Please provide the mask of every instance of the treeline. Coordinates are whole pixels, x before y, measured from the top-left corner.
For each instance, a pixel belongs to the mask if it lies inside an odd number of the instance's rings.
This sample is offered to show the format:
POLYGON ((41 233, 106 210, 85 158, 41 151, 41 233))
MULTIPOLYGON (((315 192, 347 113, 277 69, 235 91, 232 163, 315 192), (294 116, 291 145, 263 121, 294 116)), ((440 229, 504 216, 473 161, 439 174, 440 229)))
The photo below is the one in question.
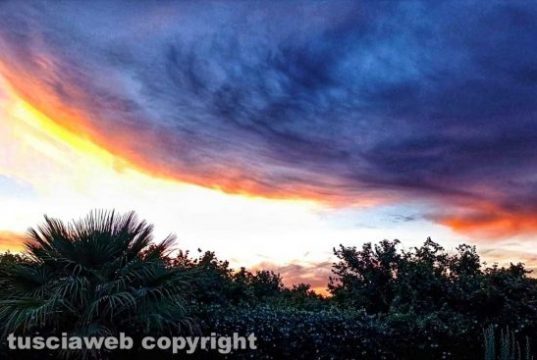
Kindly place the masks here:
MULTIPOLYGON (((537 281, 529 277, 523 264, 513 264, 508 267, 483 267, 474 246, 460 245, 455 254, 449 254, 438 244, 428 238, 422 246, 406 251, 399 249, 399 241, 383 241, 375 245, 367 243, 360 248, 341 246, 333 251, 337 259, 328 287, 332 297, 322 297, 314 293, 307 284, 285 287, 280 276, 272 271, 250 272, 243 268, 234 270, 211 251, 193 256, 187 252, 171 253, 172 237, 155 246, 152 242, 152 227, 131 214, 120 216, 112 212, 93 212, 86 219, 68 224, 47 217, 43 225, 31 231, 27 253, 20 255, 0 254, 0 330, 4 339, 10 333, 29 335, 57 335, 62 332, 80 336, 105 336, 124 332, 134 337, 165 335, 255 333, 258 339, 258 349, 224 355, 199 351, 192 358, 317 359, 478 359, 530 359, 537 333, 537 281)), ((141 359, 148 356, 147 351, 135 350, 128 353, 87 353, 9 352, 4 341, 0 350, 0 359, 31 359, 92 357, 97 359, 118 358, 141 359)), ((172 358, 171 354, 161 352, 150 355, 158 359, 172 358)))

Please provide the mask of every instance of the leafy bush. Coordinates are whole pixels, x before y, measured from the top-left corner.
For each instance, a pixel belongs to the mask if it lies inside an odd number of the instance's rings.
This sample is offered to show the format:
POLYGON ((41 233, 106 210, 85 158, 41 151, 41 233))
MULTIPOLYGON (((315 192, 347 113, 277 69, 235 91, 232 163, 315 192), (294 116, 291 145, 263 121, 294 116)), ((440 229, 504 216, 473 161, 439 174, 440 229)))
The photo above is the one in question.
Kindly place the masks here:
POLYGON ((241 351, 222 357, 237 359, 247 358, 264 359, 354 359, 393 359, 393 355, 383 350, 382 344, 384 336, 381 332, 380 324, 372 317, 368 316, 363 312, 343 310, 335 307, 329 307, 320 311, 301 310, 267 305, 242 308, 235 307, 231 308, 213 307, 206 308, 200 316, 204 318, 204 328, 206 332, 214 332, 220 334, 231 334, 235 332, 242 334, 254 333, 258 339, 258 349, 253 351, 241 351))

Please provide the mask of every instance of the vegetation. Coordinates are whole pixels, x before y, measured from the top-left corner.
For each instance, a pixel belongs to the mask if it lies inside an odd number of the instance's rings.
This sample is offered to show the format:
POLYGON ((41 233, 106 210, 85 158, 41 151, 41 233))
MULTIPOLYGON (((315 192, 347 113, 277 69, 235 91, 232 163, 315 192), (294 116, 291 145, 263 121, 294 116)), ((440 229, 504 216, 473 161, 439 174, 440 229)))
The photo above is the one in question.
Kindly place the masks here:
POLYGON ((1 267, 3 290, 0 295, 0 320, 4 339, 9 333, 32 334, 56 334, 65 332, 78 336, 105 336, 127 330, 135 334, 181 331, 186 325, 191 327, 185 307, 184 289, 188 286, 187 275, 179 268, 170 268, 164 259, 173 238, 168 238, 158 245, 151 246, 152 226, 137 220, 133 213, 121 217, 114 213, 96 212, 90 214, 85 220, 68 224, 47 217, 43 226, 30 230, 31 240, 27 245, 28 251, 25 257, 6 255, 2 256, 1 267))
POLYGON ((533 360, 534 358, 531 353, 531 346, 529 337, 526 337, 523 345, 518 341, 515 333, 508 328, 500 331, 499 338, 497 341, 496 336, 497 331, 493 325, 491 325, 484 330, 485 352, 485 360, 533 360))
MULTIPOLYGON (((233 353, 227 358, 286 359, 531 359, 537 336, 537 281, 529 277, 523 264, 513 264, 506 268, 483 267, 474 246, 460 245, 454 254, 447 253, 440 245, 429 239, 420 247, 406 251, 400 250, 398 241, 383 241, 375 245, 367 243, 360 248, 341 246, 333 251, 337 259, 328 287, 332 296, 324 298, 316 294, 305 283, 287 289, 278 274, 268 271, 250 272, 243 268, 235 271, 212 252, 201 253, 196 258, 187 252, 171 253, 172 237, 152 246, 152 227, 131 214, 120 216, 112 212, 94 212, 84 220, 68 224, 47 217, 42 226, 30 232, 28 250, 24 255, 0 254, 0 331, 5 335, 12 332, 19 334, 116 334, 122 331, 134 336, 167 334, 256 333, 259 349, 233 353)), ((93 357, 99 359, 128 357, 123 353, 9 353, 4 344, 0 349, 0 358, 28 359, 93 357)), ((203 351, 193 357, 210 359, 227 356, 203 351)), ((135 350, 127 356, 133 359, 147 357, 147 352, 135 350)), ((159 353, 157 358, 171 358, 171 354, 159 353)))

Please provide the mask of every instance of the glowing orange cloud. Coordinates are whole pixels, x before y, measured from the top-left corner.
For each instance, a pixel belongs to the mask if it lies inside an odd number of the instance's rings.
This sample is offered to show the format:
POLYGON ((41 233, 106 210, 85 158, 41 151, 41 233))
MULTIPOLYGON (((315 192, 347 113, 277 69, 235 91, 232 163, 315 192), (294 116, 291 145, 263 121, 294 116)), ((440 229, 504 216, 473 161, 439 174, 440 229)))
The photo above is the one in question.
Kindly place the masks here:
POLYGON ((479 238, 498 239, 516 235, 537 233, 537 214, 529 212, 524 212, 508 211, 494 205, 490 205, 483 209, 479 209, 469 212, 452 216, 446 216, 436 219, 439 223, 447 226, 459 233, 467 235, 471 235, 479 238))
MULTIPOLYGON (((62 139, 67 139, 69 143, 77 145, 90 143, 115 157, 119 169, 126 166, 158 178, 168 179, 229 193, 250 197, 260 197, 274 199, 282 199, 311 200, 336 206, 347 205, 369 206, 394 201, 399 197, 395 193, 363 194, 352 199, 344 194, 338 194, 338 184, 325 184, 326 191, 320 191, 318 186, 301 183, 279 184, 278 189, 261 184, 250 176, 254 169, 222 168, 215 164, 211 164, 215 169, 201 176, 193 173, 187 168, 179 170, 168 165, 161 159, 153 159, 140 149, 141 143, 150 148, 154 144, 159 144, 174 135, 161 132, 156 133, 142 129, 131 133, 113 121, 108 122, 108 134, 113 133, 112 138, 96 127, 93 114, 79 106, 71 105, 46 89, 50 86, 45 80, 34 77, 17 68, 15 64, 7 64, 0 61, 0 73, 6 80, 13 96, 24 102, 24 109, 41 119, 39 126, 51 134, 62 139)), ((63 92, 69 94, 69 102, 73 104, 83 104, 86 96, 76 85, 62 84, 63 92)), ((34 61, 43 73, 52 73, 61 71, 52 61, 43 56, 34 61)), ((118 109, 122 106, 117 104, 118 109)))
POLYGON ((309 284, 314 292, 320 295, 327 296, 331 295, 328 291, 327 286, 331 272, 332 263, 328 261, 316 263, 296 264, 279 265, 269 262, 263 262, 256 265, 251 268, 252 271, 265 270, 271 270, 281 275, 284 285, 288 287, 300 284, 309 284))
POLYGON ((12 232, 8 231, 0 231, 0 251, 6 251, 19 252, 24 250, 25 248, 24 244, 27 239, 26 239, 25 235, 12 232))

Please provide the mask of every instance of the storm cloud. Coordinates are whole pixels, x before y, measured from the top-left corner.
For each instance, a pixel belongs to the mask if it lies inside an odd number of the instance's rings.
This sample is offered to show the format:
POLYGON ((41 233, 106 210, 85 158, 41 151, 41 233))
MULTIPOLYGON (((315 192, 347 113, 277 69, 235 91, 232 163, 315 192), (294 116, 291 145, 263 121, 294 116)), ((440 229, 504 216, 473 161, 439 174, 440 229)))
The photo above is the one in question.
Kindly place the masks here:
POLYGON ((62 125, 83 130, 100 145, 145 168, 183 180, 230 191, 279 196, 300 196, 349 205, 372 201, 400 201, 420 199, 434 204, 428 217, 462 231, 487 228, 496 234, 537 231, 537 185, 537 102, 537 5, 530 2, 288 2, 125 3, 121 2, 6 2, 0 4, 0 61, 2 74, 26 99, 62 125))

